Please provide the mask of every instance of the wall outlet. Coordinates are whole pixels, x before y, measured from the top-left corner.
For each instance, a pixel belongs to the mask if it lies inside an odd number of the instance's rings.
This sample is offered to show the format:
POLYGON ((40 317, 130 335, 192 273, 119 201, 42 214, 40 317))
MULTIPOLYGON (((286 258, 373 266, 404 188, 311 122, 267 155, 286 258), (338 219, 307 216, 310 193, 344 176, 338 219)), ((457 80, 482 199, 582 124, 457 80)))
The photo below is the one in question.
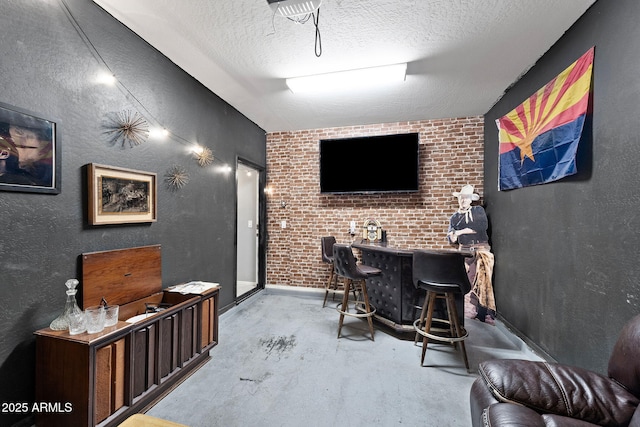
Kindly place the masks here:
POLYGON ((282 220, 281 223, 281 228, 283 229, 287 228, 287 225, 286 220, 282 220))

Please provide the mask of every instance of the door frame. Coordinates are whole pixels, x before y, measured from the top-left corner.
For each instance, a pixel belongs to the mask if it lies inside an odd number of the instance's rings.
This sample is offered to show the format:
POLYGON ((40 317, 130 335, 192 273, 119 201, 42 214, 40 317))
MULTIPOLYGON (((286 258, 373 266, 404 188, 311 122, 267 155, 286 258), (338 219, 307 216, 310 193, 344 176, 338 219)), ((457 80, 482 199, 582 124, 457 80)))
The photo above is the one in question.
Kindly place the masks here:
POLYGON ((235 203, 235 225, 234 248, 234 259, 235 263, 234 270, 234 299, 236 305, 257 292, 265 288, 266 274, 266 253, 267 231, 266 225, 267 221, 266 216, 266 198, 265 194, 266 178, 266 168, 241 156, 236 156, 235 203), (238 164, 250 167, 258 172, 258 221, 257 228, 258 232, 257 271, 257 276, 258 282, 256 287, 251 291, 242 295, 237 296, 237 288, 238 270, 237 272, 238 258, 237 252, 238 246, 238 174, 238 164))

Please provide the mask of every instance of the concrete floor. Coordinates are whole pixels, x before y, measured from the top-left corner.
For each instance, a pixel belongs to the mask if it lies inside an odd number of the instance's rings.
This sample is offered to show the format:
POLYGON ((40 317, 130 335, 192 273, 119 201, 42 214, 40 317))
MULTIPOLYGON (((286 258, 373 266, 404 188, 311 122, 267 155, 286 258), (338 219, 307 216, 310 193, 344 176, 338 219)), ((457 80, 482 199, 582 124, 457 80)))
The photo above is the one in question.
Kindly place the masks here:
POLYGON ((466 318, 469 336, 466 341, 471 373, 466 372, 460 352, 447 345, 430 343, 424 367, 419 366, 421 349, 410 339, 398 339, 381 326, 376 327, 375 341, 370 341, 366 321, 347 317, 341 338, 337 340, 338 314, 334 308, 337 301, 322 308, 323 293, 270 287, 253 296, 220 316, 219 343, 211 352, 211 360, 150 410, 146 414, 194 427, 231 426, 403 426, 470 426, 469 390, 475 379, 478 363, 491 358, 508 358, 541 359, 498 322, 496 327, 466 318))

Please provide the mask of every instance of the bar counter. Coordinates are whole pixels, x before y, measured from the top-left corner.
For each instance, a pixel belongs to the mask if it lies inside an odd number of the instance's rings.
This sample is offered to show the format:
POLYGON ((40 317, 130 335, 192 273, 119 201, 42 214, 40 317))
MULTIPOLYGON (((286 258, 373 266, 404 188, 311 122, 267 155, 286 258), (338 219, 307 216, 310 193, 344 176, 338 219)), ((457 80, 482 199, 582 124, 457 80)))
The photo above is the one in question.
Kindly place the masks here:
MULTIPOLYGON (((378 244, 360 243, 353 243, 352 247, 360 252, 360 259, 363 264, 377 268, 383 271, 381 275, 367 279, 367 287, 370 303, 377 308, 374 319, 390 327, 397 332, 414 332, 413 325, 414 320, 418 318, 424 301, 424 293, 416 289, 413 283, 412 272, 413 250, 399 249, 378 244)), ((463 297, 455 297, 461 325, 464 325, 464 318, 463 297)), ((441 251, 450 251, 445 248, 441 251)))

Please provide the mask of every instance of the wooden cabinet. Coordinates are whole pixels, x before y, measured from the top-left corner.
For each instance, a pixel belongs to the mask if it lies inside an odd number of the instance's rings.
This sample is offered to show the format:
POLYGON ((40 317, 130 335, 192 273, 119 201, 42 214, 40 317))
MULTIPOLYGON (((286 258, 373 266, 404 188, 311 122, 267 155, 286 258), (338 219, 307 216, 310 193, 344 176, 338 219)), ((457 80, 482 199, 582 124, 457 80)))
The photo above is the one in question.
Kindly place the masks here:
POLYGON ((40 412, 36 414, 36 424, 44 426, 89 426, 98 425, 112 414, 120 412, 127 402, 127 380, 128 350, 131 325, 120 321, 116 326, 97 334, 81 334, 72 336, 66 331, 53 331, 48 328, 36 332, 36 402, 56 403, 65 410, 57 412, 40 412))
POLYGON ((95 358, 95 389, 93 394, 93 398, 95 403, 95 422, 99 423, 125 406, 125 389, 126 383, 125 378, 126 354, 126 338, 124 337, 96 349, 95 358))
POLYGON ((164 317, 158 324, 159 326, 158 336, 160 345, 160 350, 158 356, 158 365, 160 380, 161 381, 177 369, 180 365, 179 353, 180 349, 179 344, 181 321, 179 314, 172 314, 174 315, 164 317))
POLYGON ((218 323, 216 320, 218 310, 217 307, 217 299, 212 296, 204 297, 201 304, 202 321, 201 338, 201 348, 206 349, 213 347, 217 343, 218 329, 218 323))
POLYGON ((159 245, 128 250, 112 251, 82 255, 88 266, 83 265, 83 270, 99 277, 98 292, 93 289, 93 277, 83 277, 83 306, 98 305, 100 297, 120 305, 120 322, 98 333, 71 335, 66 331, 54 331, 49 328, 36 331, 36 402, 43 402, 61 410, 36 413, 36 425, 48 427, 92 426, 107 427, 116 426, 132 414, 143 411, 165 395, 176 385, 209 359, 209 350, 218 342, 218 286, 197 293, 185 294, 161 289, 159 276, 153 277, 160 270, 155 267, 159 262, 159 245), (145 314, 148 305, 161 306, 162 310, 155 313, 145 314), (139 314, 142 318, 134 323, 122 321, 139 314), (152 293, 146 296, 135 289, 140 285, 152 293), (138 299, 128 302, 125 295, 135 295, 138 299), (105 287, 104 278, 110 281, 110 285, 105 287), (143 270, 135 270, 140 265, 143 270))
POLYGON ((117 325, 95 334, 69 335, 67 331, 56 331, 46 328, 36 332, 36 402, 60 402, 63 409, 68 402, 70 412, 46 413, 36 414, 36 426, 115 426, 132 414, 142 410, 168 393, 173 386, 208 360, 210 350, 217 342, 218 315, 217 308, 218 288, 202 296, 193 295, 183 296, 186 300, 135 324, 120 321, 117 325))

